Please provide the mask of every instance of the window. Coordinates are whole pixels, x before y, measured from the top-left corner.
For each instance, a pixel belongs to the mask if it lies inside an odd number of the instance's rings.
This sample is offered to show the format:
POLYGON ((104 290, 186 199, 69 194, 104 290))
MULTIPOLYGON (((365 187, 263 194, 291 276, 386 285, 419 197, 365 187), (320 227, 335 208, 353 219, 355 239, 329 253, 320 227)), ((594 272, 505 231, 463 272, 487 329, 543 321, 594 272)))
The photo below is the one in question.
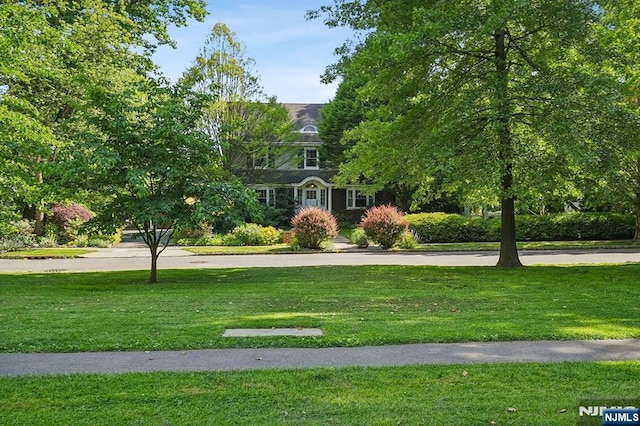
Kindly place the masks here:
POLYGON ((318 129, 316 126, 312 125, 305 125, 300 131, 300 133, 318 133, 318 129))
POLYGON ((252 156, 248 158, 247 163, 247 168, 252 169, 260 169, 275 168, 274 156, 267 153, 261 156, 252 156))
POLYGON ((356 209, 365 208, 373 205, 374 201, 374 196, 366 194, 363 190, 357 189, 347 189, 346 193, 347 195, 347 209, 356 209))
POLYGON ((257 198, 259 202, 268 206, 275 206, 275 190, 272 188, 258 188, 256 190, 257 194, 257 198))
POLYGON ((305 148, 304 153, 304 169, 319 169, 319 153, 317 149, 313 148, 305 148))

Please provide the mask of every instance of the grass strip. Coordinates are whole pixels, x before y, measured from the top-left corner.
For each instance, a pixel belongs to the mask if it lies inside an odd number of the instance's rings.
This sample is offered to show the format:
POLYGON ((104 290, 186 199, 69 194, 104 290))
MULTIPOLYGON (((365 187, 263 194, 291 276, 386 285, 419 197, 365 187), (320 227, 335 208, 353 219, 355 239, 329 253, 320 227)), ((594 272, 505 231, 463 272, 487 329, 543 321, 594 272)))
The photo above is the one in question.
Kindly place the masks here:
MULTIPOLYGON (((637 385, 640 374, 640 361, 619 361, 549 364, 528 363, 524 364, 462 365, 255 371, 218 373, 173 373, 51 376, 0 378, 0 416, 3 424, 52 425, 175 424, 258 425, 312 425, 413 424, 436 425, 576 425, 580 401, 624 396, 640 398, 637 385)), ((601 419, 594 417, 592 424, 601 424, 601 419)))
MULTIPOLYGON (((640 246, 629 241, 533 241, 531 242, 519 242, 517 245, 520 250, 555 250, 596 249, 638 249, 640 246)), ((282 244, 271 246, 219 246, 197 247, 182 247, 182 249, 199 255, 244 254, 266 254, 310 252, 314 250, 293 250, 287 245, 282 244)), ((438 243, 418 244, 414 249, 407 249, 393 248, 392 251, 401 252, 405 251, 414 252, 446 252, 469 251, 497 251, 500 247, 500 242, 467 242, 465 243, 438 243)), ((377 246, 371 246, 368 250, 382 250, 377 246)))
POLYGON ((59 352, 137 350, 170 350, 236 347, 318 347, 440 342, 529 340, 616 339, 640 337, 640 300, 637 296, 640 264, 590 266, 544 266, 507 270, 490 267, 378 266, 325 266, 321 267, 178 270, 162 271, 160 284, 148 285, 146 271, 119 272, 0 274, 0 352, 59 352), (324 334, 320 337, 271 337, 223 338, 225 328, 273 328, 321 328, 324 334))
POLYGON ((30 249, 0 253, 0 258, 9 259, 35 259, 58 258, 72 258, 79 257, 86 254, 97 251, 92 249, 72 248, 38 248, 36 249, 30 249))

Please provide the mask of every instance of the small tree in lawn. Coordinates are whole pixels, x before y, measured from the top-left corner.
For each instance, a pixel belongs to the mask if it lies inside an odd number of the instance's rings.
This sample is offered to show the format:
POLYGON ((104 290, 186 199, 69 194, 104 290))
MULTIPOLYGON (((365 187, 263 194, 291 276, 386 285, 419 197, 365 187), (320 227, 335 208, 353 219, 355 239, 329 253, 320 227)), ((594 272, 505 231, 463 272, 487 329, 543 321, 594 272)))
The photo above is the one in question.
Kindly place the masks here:
POLYGON ((360 224, 364 230, 368 238, 381 245, 384 249, 388 249, 394 246, 399 239, 403 236, 408 227, 408 223, 403 213, 394 206, 388 205, 370 207, 366 212, 360 224))
POLYGON ((104 191, 113 194, 106 206, 92 222, 100 228, 111 231, 129 221, 135 226, 151 253, 150 283, 157 283, 157 259, 169 243, 171 230, 177 225, 199 222, 212 223, 213 218, 232 215, 241 210, 252 210, 245 206, 258 202, 239 185, 221 182, 220 174, 211 169, 216 153, 204 132, 197 130, 204 106, 210 101, 210 96, 194 93, 179 86, 169 87, 153 80, 139 81, 116 95, 106 96, 104 92, 93 93, 98 113, 95 122, 105 135, 104 140, 95 141, 101 150, 100 159, 101 163, 90 180, 104 191))

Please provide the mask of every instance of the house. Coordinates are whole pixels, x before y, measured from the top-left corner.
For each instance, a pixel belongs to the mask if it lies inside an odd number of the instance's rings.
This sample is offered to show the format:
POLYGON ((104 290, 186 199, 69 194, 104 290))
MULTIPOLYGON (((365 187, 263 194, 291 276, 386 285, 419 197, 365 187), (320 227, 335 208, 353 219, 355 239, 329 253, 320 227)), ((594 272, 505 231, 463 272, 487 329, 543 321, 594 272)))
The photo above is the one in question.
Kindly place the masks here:
POLYGON ((319 148, 322 144, 318 130, 323 104, 284 104, 294 124, 294 139, 287 145, 291 147, 285 154, 279 153, 280 158, 259 162, 260 166, 244 172, 244 183, 256 189, 259 201, 270 206, 283 206, 287 203, 294 212, 305 206, 314 206, 326 209, 339 217, 348 217, 357 222, 362 215, 365 209, 375 204, 384 204, 393 202, 393 197, 387 193, 369 194, 364 186, 350 186, 338 188, 332 180, 339 170, 324 168, 319 148))

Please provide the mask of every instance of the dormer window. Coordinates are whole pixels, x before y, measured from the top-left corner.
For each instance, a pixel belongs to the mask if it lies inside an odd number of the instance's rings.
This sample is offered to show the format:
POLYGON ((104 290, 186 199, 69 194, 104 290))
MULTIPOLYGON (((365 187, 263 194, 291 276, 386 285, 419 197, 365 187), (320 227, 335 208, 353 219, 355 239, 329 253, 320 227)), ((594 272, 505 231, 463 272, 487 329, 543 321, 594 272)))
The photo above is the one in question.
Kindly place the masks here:
POLYGON ((304 169, 319 169, 319 153, 317 149, 313 148, 304 148, 304 169))
POLYGON ((300 131, 300 133, 307 134, 316 134, 318 133, 318 129, 316 126, 312 125, 305 125, 300 131))

